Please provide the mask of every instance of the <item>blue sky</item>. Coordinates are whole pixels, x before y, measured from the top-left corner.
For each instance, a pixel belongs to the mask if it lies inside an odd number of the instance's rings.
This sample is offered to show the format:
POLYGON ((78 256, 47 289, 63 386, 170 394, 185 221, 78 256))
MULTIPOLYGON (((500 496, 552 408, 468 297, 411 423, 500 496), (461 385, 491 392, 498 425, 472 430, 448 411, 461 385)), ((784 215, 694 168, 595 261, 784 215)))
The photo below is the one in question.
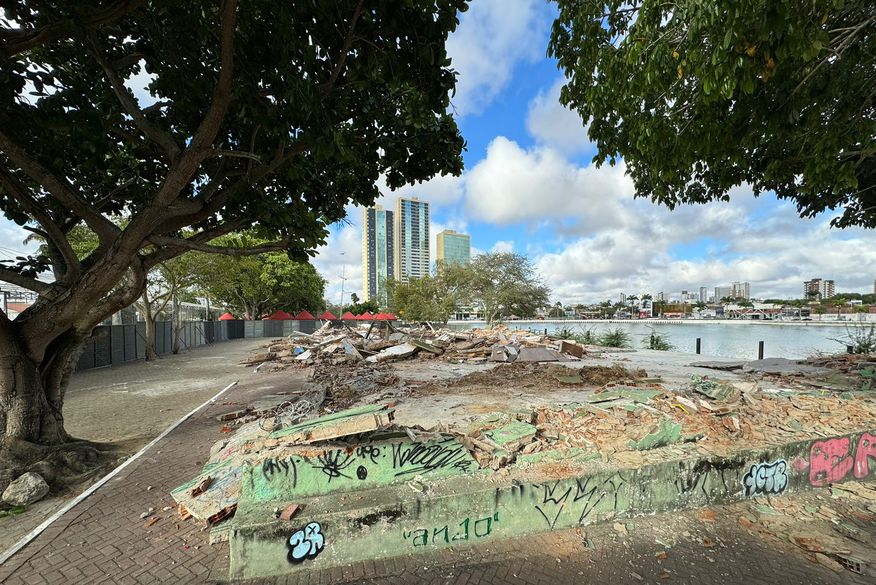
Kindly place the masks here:
MULTIPOLYGON (((617 299, 619 294, 668 293, 722 285, 738 280, 749 281, 756 297, 801 297, 803 281, 815 277, 835 279, 838 291, 872 292, 876 269, 876 232, 858 229, 830 230, 830 214, 803 221, 791 205, 767 195, 755 199, 744 185, 733 190, 730 202, 678 208, 671 212, 644 199, 635 199, 633 183, 625 176, 623 164, 598 168, 590 164, 594 151, 581 118, 559 105, 558 94, 564 78, 545 53, 554 6, 542 0, 474 0, 447 46, 459 77, 453 107, 467 146, 462 177, 442 177, 392 193, 384 188, 380 203, 391 208, 400 194, 431 202, 432 237, 446 227, 471 234, 474 252, 505 250, 526 254, 554 292, 553 299, 567 303, 617 299)), ((343 275, 346 303, 351 292, 361 293, 361 209, 349 206, 349 222, 334 226, 327 244, 319 249, 314 263, 328 281, 327 299, 340 302, 343 275)), ((0 249, 23 251, 24 231, 0 218, 0 249)), ((128 86, 143 88, 144 80, 131 79, 128 86)), ((153 101, 141 91, 137 95, 144 104, 153 101)))
MULTIPOLYGON (((625 176, 623 165, 597 168, 589 164, 595 152, 580 118, 557 102, 563 76, 545 52, 554 6, 541 0, 474 0, 447 46, 459 77, 453 110, 468 145, 462 178, 441 177, 385 195, 380 203, 391 208, 397 195, 416 196, 431 203, 432 235, 447 227, 471 234, 474 251, 511 250, 528 256, 560 302, 568 303, 617 299, 619 294, 668 293, 725 285, 737 280, 751 282, 752 294, 758 297, 801 297, 803 281, 815 277, 834 279, 839 291, 872 292, 876 269, 876 238, 873 231, 854 229, 841 231, 829 229, 830 214, 807 220, 799 219, 792 205, 766 194, 756 199, 745 185, 732 190, 731 202, 677 208, 673 213, 644 199, 635 199, 633 183, 625 176)), ((351 224, 334 228, 328 245, 320 249, 315 262, 329 282, 328 299, 339 302, 342 273, 346 278, 345 293, 361 290, 360 210, 351 208, 351 224)))

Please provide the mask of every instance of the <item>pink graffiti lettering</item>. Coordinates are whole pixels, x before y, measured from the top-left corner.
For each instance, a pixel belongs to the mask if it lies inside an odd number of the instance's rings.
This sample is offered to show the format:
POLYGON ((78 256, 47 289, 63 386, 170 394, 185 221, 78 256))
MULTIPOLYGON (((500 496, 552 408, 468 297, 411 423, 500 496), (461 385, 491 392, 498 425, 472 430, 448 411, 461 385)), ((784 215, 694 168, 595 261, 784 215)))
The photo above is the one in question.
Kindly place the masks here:
POLYGON ((849 453, 850 440, 846 437, 813 442, 810 451, 810 484, 814 487, 824 487, 832 483, 841 481, 852 468, 853 460, 849 453))
POLYGON ((855 456, 854 473, 855 477, 859 479, 866 478, 869 474, 869 468, 868 464, 870 456, 876 458, 876 436, 870 434, 865 432, 861 436, 858 442, 855 456))

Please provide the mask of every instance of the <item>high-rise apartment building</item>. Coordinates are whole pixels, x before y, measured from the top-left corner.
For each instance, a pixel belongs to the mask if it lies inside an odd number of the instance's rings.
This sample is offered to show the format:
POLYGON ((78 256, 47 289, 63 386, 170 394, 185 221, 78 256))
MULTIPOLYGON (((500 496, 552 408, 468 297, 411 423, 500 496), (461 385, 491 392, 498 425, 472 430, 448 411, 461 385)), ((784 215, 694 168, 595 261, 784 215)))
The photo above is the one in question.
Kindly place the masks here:
POLYGON ((708 302, 708 288, 703 286, 699 287, 699 291, 698 298, 699 302, 705 303, 708 302))
POLYGON ((387 305, 386 284, 387 280, 395 278, 395 264, 396 254, 394 233, 395 227, 393 211, 383 209, 380 205, 363 210, 362 260, 363 264, 363 301, 374 299, 382 306, 387 305))
POLYGON ((445 230, 437 234, 436 239, 436 261, 447 264, 469 265, 471 257, 471 240, 470 235, 458 233, 453 230, 445 230))
POLYGON ((732 296, 735 298, 742 298, 746 300, 750 300, 750 282, 733 282, 731 286, 732 292, 732 296))
POLYGON ((721 299, 726 298, 733 298, 733 288, 730 286, 719 286, 714 288, 714 295, 716 303, 721 302, 721 299))
POLYGON ((819 278, 816 278, 809 281, 805 281, 803 284, 803 294, 805 298, 816 300, 828 299, 835 295, 835 284, 833 280, 823 280, 819 278))
POLYGON ((406 283, 410 277, 421 277, 429 275, 430 256, 429 251, 429 204, 413 198, 399 198, 396 203, 394 236, 395 240, 395 274, 397 279, 406 283))

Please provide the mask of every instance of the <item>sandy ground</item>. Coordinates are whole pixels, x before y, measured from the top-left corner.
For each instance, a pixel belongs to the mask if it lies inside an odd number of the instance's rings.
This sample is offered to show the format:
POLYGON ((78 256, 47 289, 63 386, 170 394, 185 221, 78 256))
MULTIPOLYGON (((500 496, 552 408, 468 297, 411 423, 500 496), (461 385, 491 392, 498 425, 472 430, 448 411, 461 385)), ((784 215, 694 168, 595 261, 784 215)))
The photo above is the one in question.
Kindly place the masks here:
MULTIPOLYGON (((416 391, 417 399, 401 400, 396 406, 396 423, 431 428, 437 421, 463 423, 489 413, 505 413, 547 406, 557 406, 581 402, 602 384, 585 384, 570 387, 559 384, 543 384, 524 379, 517 380, 496 374, 494 383, 487 374, 482 383, 455 388, 451 385, 441 388, 456 378, 476 372, 490 372, 497 364, 454 364, 439 360, 422 360, 416 359, 392 364, 399 375, 411 386, 426 385, 422 391, 416 391)), ((708 376, 728 381, 741 381, 742 377, 735 373, 712 370, 689 365, 704 360, 701 355, 649 350, 617 350, 605 349, 594 355, 589 355, 582 361, 557 363, 555 367, 575 369, 618 365, 629 370, 644 370, 649 377, 663 379, 662 386, 669 391, 688 387, 692 376, 708 376)))
MULTIPOLYGON (((224 342, 197 348, 185 354, 166 356, 154 362, 138 362, 75 373, 67 393, 64 409, 66 428, 73 436, 94 441, 116 443, 121 450, 132 454, 184 415, 213 396, 230 383, 252 375, 252 371, 237 363, 256 348, 266 343, 267 339, 244 339, 224 342)), ((88 486, 80 486, 80 490, 58 497, 49 497, 29 507, 25 514, 0 519, 0 550, 5 550, 88 486)))

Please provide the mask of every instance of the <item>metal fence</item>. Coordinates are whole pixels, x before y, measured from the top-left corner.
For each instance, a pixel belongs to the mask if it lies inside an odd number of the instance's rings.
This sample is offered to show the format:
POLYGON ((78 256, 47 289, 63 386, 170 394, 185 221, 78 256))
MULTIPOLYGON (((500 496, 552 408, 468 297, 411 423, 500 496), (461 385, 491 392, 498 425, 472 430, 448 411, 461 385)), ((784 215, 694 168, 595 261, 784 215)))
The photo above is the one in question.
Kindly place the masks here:
MULTIPOLYGON (((272 338, 286 336, 295 331, 312 333, 322 322, 309 320, 261 321, 228 320, 230 321, 193 321, 185 322, 180 332, 180 350, 184 351, 196 347, 234 339, 268 337, 272 338)), ((146 343, 145 322, 133 324, 98 326, 86 342, 76 368, 77 371, 108 366, 136 360, 145 359, 146 343)), ((173 343, 173 333, 171 321, 161 321, 156 323, 155 348, 157 354, 164 355, 172 353, 173 343)))

